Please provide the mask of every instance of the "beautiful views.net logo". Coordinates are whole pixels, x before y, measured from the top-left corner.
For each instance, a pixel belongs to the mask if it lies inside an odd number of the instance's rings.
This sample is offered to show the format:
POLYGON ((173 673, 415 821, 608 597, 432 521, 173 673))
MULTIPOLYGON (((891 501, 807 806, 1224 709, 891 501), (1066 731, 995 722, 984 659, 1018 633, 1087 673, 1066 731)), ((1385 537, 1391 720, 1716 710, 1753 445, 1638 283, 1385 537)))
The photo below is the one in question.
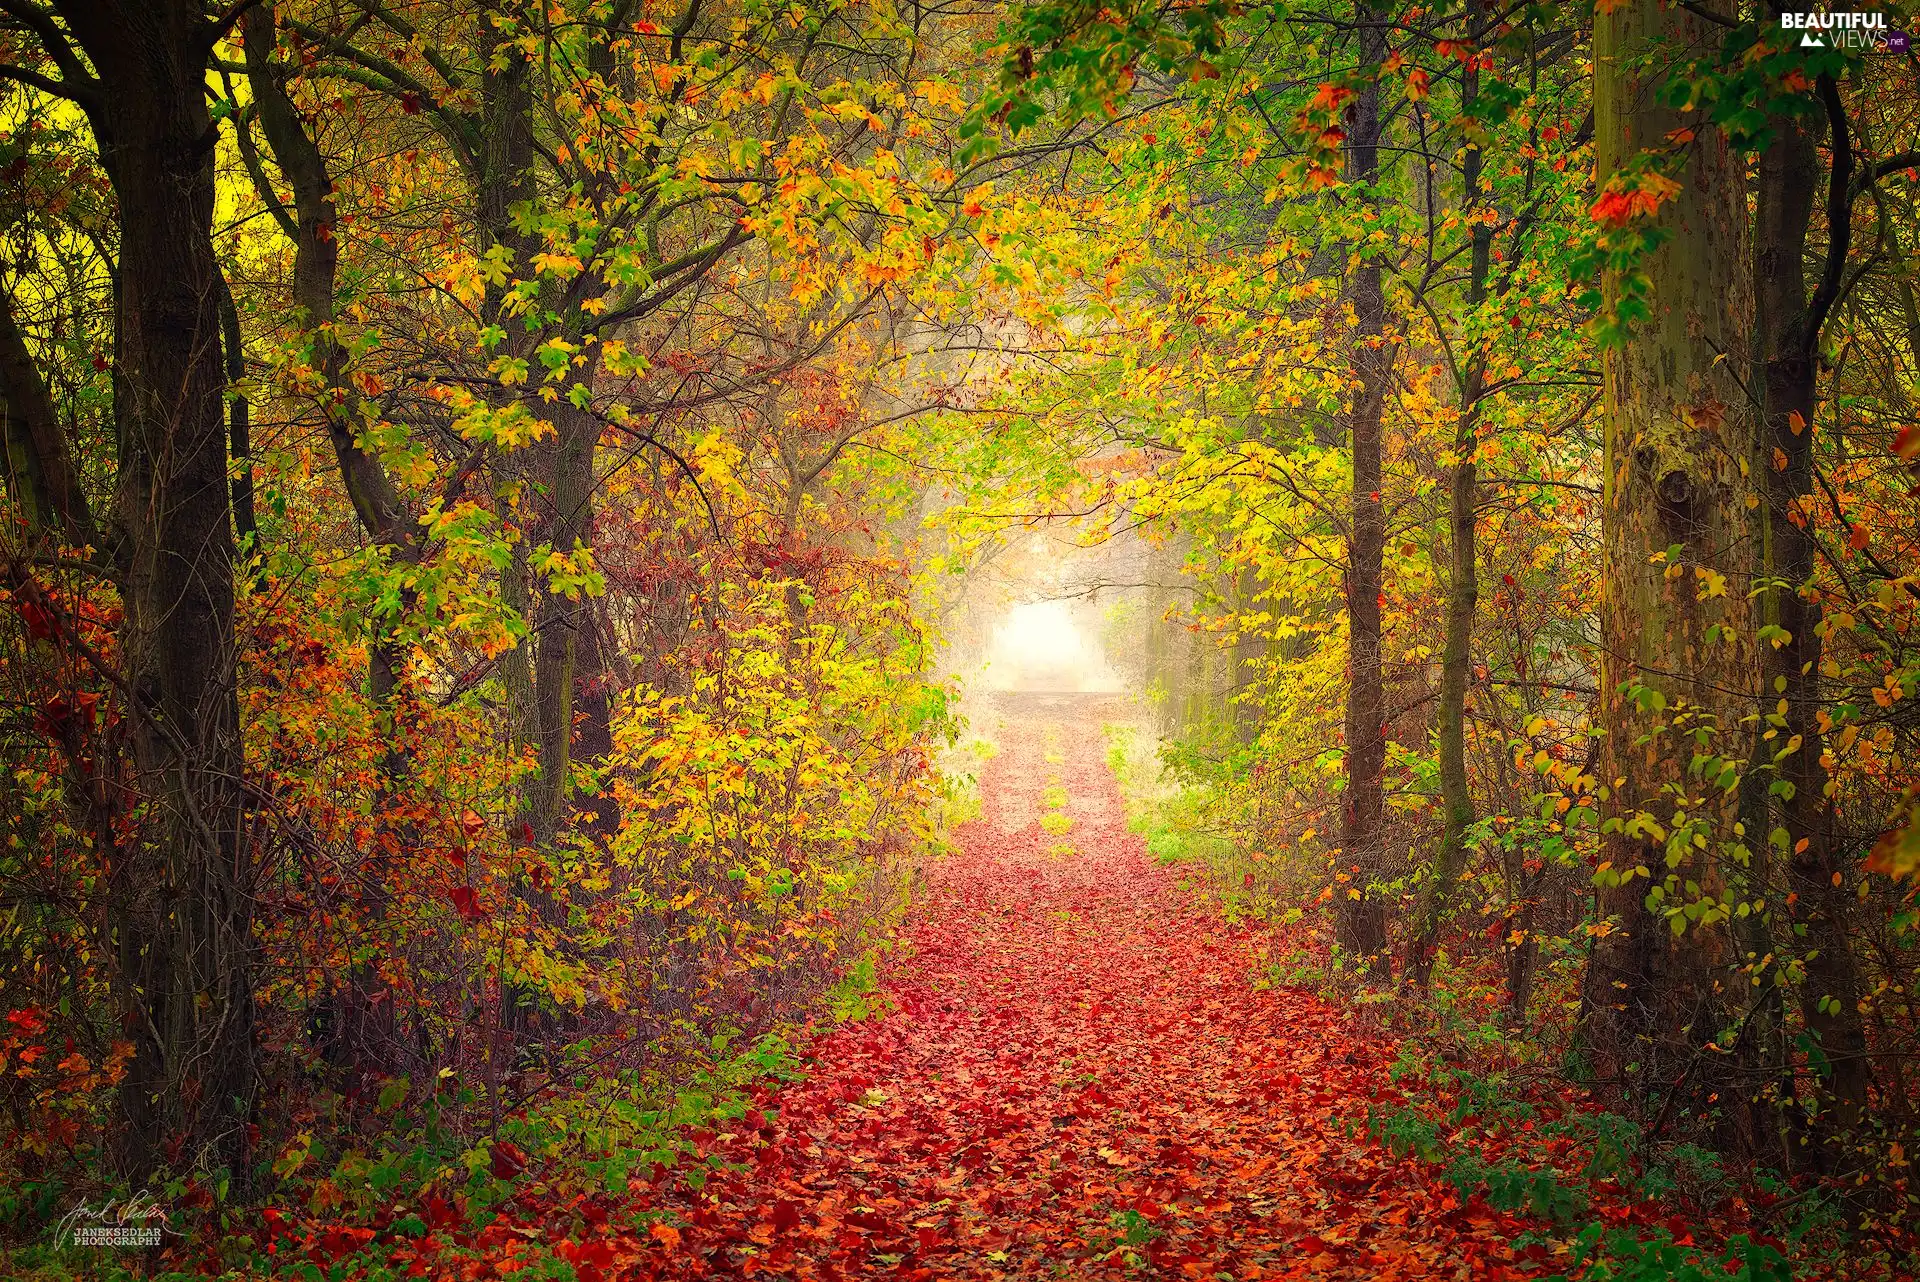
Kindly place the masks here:
POLYGON ((1779 20, 1783 29, 1801 32, 1800 47, 1846 49, 1903 54, 1911 48, 1911 36, 1905 31, 1890 28, 1886 14, 1877 12, 1842 12, 1813 11, 1782 13, 1779 20))

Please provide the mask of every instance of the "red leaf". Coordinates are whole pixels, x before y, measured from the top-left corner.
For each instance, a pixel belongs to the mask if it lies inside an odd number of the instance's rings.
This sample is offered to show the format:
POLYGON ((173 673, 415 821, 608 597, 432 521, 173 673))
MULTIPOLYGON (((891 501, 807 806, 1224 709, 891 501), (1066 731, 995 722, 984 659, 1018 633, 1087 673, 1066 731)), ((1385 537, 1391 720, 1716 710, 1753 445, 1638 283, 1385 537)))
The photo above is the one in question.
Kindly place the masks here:
POLYGON ((467 886, 455 886, 449 892, 448 897, 462 918, 470 922, 477 922, 486 915, 478 904, 474 891, 467 886))
POLYGON ((491 1169, 494 1176, 503 1181, 510 1181, 526 1169, 526 1158, 523 1152, 509 1141, 495 1141, 491 1149, 491 1169))

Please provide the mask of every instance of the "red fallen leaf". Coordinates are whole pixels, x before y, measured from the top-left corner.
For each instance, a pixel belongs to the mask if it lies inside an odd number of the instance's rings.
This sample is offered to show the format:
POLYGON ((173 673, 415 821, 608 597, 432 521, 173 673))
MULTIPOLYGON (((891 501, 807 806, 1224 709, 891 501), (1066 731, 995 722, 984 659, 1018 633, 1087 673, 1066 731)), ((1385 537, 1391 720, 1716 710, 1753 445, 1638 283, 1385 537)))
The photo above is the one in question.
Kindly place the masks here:
POLYGON ((460 1222, 461 1217, 457 1209, 445 1199, 436 1194, 430 1194, 422 1200, 421 1208, 424 1220, 430 1228, 439 1229, 450 1227, 460 1222))
POLYGON ((511 1181, 526 1169, 526 1158, 524 1153, 509 1141, 495 1141, 491 1148, 491 1169, 494 1176, 503 1181, 511 1181))
POLYGON ((355 1252, 374 1237, 374 1230, 363 1228, 338 1227, 328 1229, 318 1240, 315 1249, 326 1257, 329 1262, 336 1263, 355 1252))
MULTIPOLYGON (((927 1278, 974 1276, 974 1262, 1005 1248, 1015 1277, 1033 1260, 1081 1258, 1119 1210, 1151 1218, 1159 1236, 1138 1251, 1157 1277, 1326 1273, 1337 1256, 1383 1279, 1457 1275, 1500 1280, 1532 1275, 1512 1241, 1533 1222, 1462 1201, 1440 1173, 1371 1148, 1357 1123, 1364 1108, 1416 1105, 1421 1098, 1386 1077, 1394 1050, 1360 1031, 1336 1007, 1295 989, 1252 990, 1243 979, 1263 947, 1177 887, 1180 874, 1153 866, 1137 838, 1090 820, 1071 864, 1046 855, 1050 845, 1031 818, 1028 833, 963 829, 956 858, 941 863, 904 928, 913 946, 886 989, 895 1013, 841 1027, 809 1042, 806 1079, 754 1095, 773 1115, 702 1139, 701 1148, 731 1165, 697 1192, 660 1166, 633 1201, 699 1227, 699 1250, 627 1266, 634 1277, 927 1278), (1123 1170, 1097 1162, 1100 1149, 1128 1154, 1123 1170), (942 1203, 954 1209, 936 1225, 918 1209, 942 1203), (1257 1264, 1276 1242, 1296 1245, 1257 1264), (1248 1214, 1250 1197, 1275 1204, 1248 1214)), ((1098 734, 1068 735, 1062 785, 1120 809, 1099 761, 1098 734)), ((1040 745, 1008 743, 981 778, 983 796, 1029 773, 1041 769, 1040 745)), ((1482 1155, 1533 1160, 1546 1150, 1507 1135, 1487 1139, 1482 1155)), ((1613 1225, 1647 1214, 1595 1192, 1596 1218, 1613 1225)), ((1570 1147, 1552 1158, 1572 1176, 1584 1160, 1570 1147)))
POLYGON ((607 1268, 613 1263, 614 1253, 609 1243, 600 1238, 587 1242, 577 1243, 570 1240, 562 1242, 555 1247, 555 1254, 575 1265, 576 1269, 583 1265, 601 1269, 607 1268))

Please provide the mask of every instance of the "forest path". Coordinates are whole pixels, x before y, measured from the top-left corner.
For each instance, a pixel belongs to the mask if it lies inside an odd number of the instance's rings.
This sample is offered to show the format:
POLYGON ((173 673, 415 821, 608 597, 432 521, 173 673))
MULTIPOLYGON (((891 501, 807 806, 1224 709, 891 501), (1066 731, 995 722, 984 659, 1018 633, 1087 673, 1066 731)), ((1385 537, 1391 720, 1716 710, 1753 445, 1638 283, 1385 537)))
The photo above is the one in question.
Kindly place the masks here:
POLYGON ((1362 1137, 1368 1101, 1399 1102, 1385 1072, 1392 1049, 1354 1034, 1340 1011, 1305 993, 1255 989, 1257 934, 1231 928, 1128 833, 1101 734, 1102 718, 1128 715, 1113 696, 1017 695, 1000 700, 999 753, 983 770, 984 817, 961 830, 959 852, 934 864, 905 928, 907 955, 886 967, 891 1013, 843 1026, 813 1046, 806 1080, 778 1091, 776 1124, 717 1146, 748 1173, 709 1185, 705 1200, 671 1199, 683 1225, 658 1276, 833 1278, 1495 1278, 1532 1274, 1512 1253, 1512 1220, 1460 1198, 1420 1163, 1397 1160, 1362 1137), (1041 828, 1050 786, 1065 787, 1072 830, 1060 835, 1041 828))

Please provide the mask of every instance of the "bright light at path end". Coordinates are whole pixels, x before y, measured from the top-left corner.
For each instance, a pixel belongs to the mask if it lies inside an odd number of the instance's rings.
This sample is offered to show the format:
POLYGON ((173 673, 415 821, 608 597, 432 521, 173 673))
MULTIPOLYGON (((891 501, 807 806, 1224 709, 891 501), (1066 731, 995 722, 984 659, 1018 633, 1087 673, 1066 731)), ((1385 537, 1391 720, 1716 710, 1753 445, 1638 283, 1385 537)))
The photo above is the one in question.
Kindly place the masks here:
POLYGON ((1110 690, 1119 686, 1099 649, 1087 641, 1063 602, 1042 600, 1014 607, 996 628, 989 655, 987 682, 996 688, 1069 691, 1110 690))

